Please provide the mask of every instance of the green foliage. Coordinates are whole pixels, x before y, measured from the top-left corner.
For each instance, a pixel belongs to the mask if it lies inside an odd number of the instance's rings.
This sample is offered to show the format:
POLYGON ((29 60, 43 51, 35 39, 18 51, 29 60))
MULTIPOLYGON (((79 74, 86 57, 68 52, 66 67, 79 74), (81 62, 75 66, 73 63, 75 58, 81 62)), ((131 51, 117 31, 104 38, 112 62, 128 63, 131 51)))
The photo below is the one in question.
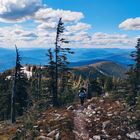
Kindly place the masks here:
POLYGON ((38 130, 37 131, 35 127, 34 129, 34 126, 36 122, 38 117, 41 112, 38 106, 39 106, 38 102, 36 103, 30 108, 26 111, 24 113, 22 119, 23 117, 23 122, 24 126, 23 124, 19 129, 22 131, 20 133, 16 133, 15 140, 20 140, 18 139, 22 140, 29 139, 34 139, 40 134, 38 130))
POLYGON ((55 45, 55 49, 52 51, 53 50, 49 49, 47 55, 49 59, 49 63, 48 67, 50 87, 49 87, 51 95, 53 96, 53 106, 57 106, 59 104, 58 101, 58 94, 59 96, 62 95, 58 92, 65 93, 63 92, 67 89, 66 88, 68 81, 69 70, 68 66, 69 62, 67 56, 67 54, 73 54, 73 53, 70 48, 62 48, 60 44, 67 43, 69 42, 63 38, 62 35, 64 31, 64 23, 63 23, 61 18, 60 17, 57 27, 56 38, 55 45), (61 81, 61 83, 58 82, 61 81), (60 90, 59 88, 60 86, 60 90))
POLYGON ((140 120, 134 120, 136 121, 132 121, 131 124, 132 125, 136 125, 137 130, 139 130, 140 132, 140 120))
POLYGON ((92 97, 95 96, 100 96, 102 93, 102 88, 100 84, 97 80, 98 79, 91 78, 89 81, 89 87, 88 91, 91 95, 92 97))
POLYGON ((59 103, 60 107, 61 105, 65 105, 73 102, 75 97, 75 93, 68 90, 65 90, 62 94, 58 96, 59 103))
POLYGON ((140 109, 140 93, 137 98, 137 108, 140 109))
POLYGON ((28 99, 29 101, 27 90, 28 84, 28 80, 26 76, 23 72, 22 70, 21 59, 18 49, 16 48, 17 53, 15 72, 15 74, 13 82, 13 88, 14 92, 13 90, 14 94, 13 92, 14 95, 13 95, 15 99, 15 106, 17 114, 18 115, 22 115, 24 111, 28 105, 28 99))
POLYGON ((126 100, 129 105, 136 105, 136 98, 138 97, 138 93, 140 89, 140 85, 139 87, 140 83, 140 39, 138 39, 138 42, 136 48, 135 46, 136 50, 137 51, 132 52, 131 57, 132 55, 132 57, 135 62, 132 66, 131 64, 131 67, 127 74, 126 85, 126 89, 125 87, 126 93, 126 100))
POLYGON ((12 87, 11 83, 11 79, 6 77, 10 76, 9 75, 10 73, 11 72, 7 71, 2 74, 0 74, 0 120, 5 120, 10 118, 10 114, 9 111, 10 113, 11 101, 11 85, 12 87))
POLYGON ((107 90, 107 92, 113 90, 113 81, 111 77, 108 77, 105 82, 104 88, 106 92, 107 90))

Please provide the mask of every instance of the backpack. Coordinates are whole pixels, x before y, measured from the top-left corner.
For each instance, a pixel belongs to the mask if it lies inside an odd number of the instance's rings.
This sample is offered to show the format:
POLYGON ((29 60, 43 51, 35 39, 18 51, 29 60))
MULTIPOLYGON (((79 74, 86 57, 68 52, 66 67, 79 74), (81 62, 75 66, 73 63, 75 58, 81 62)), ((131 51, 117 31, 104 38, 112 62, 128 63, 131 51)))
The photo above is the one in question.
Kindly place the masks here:
POLYGON ((84 92, 80 92, 79 95, 79 97, 84 98, 86 97, 86 93, 84 92))

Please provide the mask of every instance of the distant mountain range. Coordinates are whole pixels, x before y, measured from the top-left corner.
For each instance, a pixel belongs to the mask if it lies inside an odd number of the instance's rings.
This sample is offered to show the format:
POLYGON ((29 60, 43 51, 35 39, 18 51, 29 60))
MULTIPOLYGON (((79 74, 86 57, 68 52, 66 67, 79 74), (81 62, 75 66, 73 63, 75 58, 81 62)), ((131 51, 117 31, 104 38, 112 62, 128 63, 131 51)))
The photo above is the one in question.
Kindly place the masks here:
POLYGON ((122 65, 120 64, 114 63, 116 62, 106 61, 102 61, 92 64, 84 66, 76 67, 74 69, 75 74, 84 76, 85 78, 90 75, 90 76, 97 77, 102 76, 100 75, 113 77, 120 78, 124 78, 126 73, 128 69, 122 65))
MULTIPOLYGON (((106 61, 110 61, 123 65, 124 67, 128 67, 126 66, 133 63, 132 59, 131 61, 130 53, 134 50, 130 49, 126 49, 108 48, 104 49, 92 48, 76 48, 72 50, 76 53, 73 55, 69 55, 68 57, 71 62, 70 66, 73 67, 77 66, 81 66, 93 64, 99 62, 106 61)), ((20 54, 22 58, 22 64, 26 64, 43 65, 48 63, 48 59, 46 55, 47 51, 47 48, 37 48, 33 49, 20 49, 20 54)), ((10 49, 0 48, 0 72, 2 72, 13 67, 15 64, 15 50, 10 49)))

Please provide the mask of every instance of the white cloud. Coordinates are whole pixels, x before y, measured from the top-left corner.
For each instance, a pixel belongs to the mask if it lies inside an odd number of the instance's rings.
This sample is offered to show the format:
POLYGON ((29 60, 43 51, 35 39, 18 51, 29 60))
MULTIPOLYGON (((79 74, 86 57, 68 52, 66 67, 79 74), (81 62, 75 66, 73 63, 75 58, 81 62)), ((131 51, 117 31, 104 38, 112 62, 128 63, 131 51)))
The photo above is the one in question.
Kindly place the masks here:
POLYGON ((119 26, 119 28, 121 28, 127 30, 140 30, 140 17, 136 17, 138 18, 130 18, 122 22, 119 26))
MULTIPOLYGON (((67 10, 57 9, 56 10, 51 8, 41 6, 41 0, 0 0, 0 21, 7 22, 20 22, 28 19, 32 19, 33 20, 30 24, 31 28, 25 28, 25 26, 29 25, 29 23, 25 25, 26 24, 20 24, 21 26, 17 23, 18 25, 11 24, 11 27, 7 26, 8 27, 0 27, 0 46, 3 46, 8 47, 12 45, 16 44, 20 47, 33 47, 37 46, 41 47, 54 46, 55 39, 56 35, 56 29, 57 23, 59 18, 62 17, 62 20, 65 24, 65 29, 66 29, 63 35, 66 39, 70 41, 69 46, 74 47, 86 47, 100 47, 104 48, 115 47, 129 47, 134 46, 136 40, 132 38, 129 38, 127 35, 123 34, 112 34, 102 33, 100 32, 92 34, 87 31, 92 28, 90 24, 88 24, 80 22, 80 20, 84 17, 83 13, 79 12, 71 11, 67 10)), ((140 18, 135 18, 137 19, 129 19, 120 24, 119 27, 125 29, 140 30, 140 18)))
POLYGON ((66 30, 70 32, 76 32, 89 30, 91 27, 91 25, 84 23, 79 22, 75 25, 69 26, 67 26, 66 30))
POLYGON ((62 17, 63 21, 66 22, 76 22, 82 19, 83 17, 84 19, 84 17, 83 13, 79 12, 71 12, 73 11, 59 9, 55 10, 51 8, 44 8, 40 9, 36 12, 35 17, 35 18, 37 21, 44 22, 48 21, 57 22, 58 20, 58 18, 62 17))
POLYGON ((15 45, 13 44, 17 44, 20 47, 31 47, 32 42, 38 38, 38 36, 36 32, 31 30, 30 31, 22 28, 21 26, 15 25, 13 26, 0 28, 0 36, 1 36, 0 38, 1 46, 6 47, 11 47, 15 45))
POLYGON ((84 32, 79 32, 72 35, 68 35, 67 38, 68 39, 70 40, 70 44, 71 43, 76 46, 77 46, 78 43, 80 47, 81 46, 85 46, 86 44, 86 47, 103 48, 129 48, 135 46, 135 39, 131 38, 130 39, 127 35, 123 34, 110 34, 99 32, 95 33, 91 35, 88 34, 90 33, 84 32))
POLYGON ((46 22, 45 24, 45 22, 41 24, 36 28, 41 31, 42 30, 56 30, 57 23, 55 22, 46 22))
POLYGON ((28 17, 33 15, 36 11, 38 11, 41 6, 41 0, 0 0, 0 21, 11 22, 21 21, 28 18, 28 17))
POLYGON ((126 47, 128 48, 133 46, 134 44, 134 39, 130 39, 127 35, 123 34, 110 34, 98 32, 98 33, 93 34, 92 37, 92 41, 91 41, 94 45, 98 45, 104 47, 109 47, 107 48, 112 47, 126 47))

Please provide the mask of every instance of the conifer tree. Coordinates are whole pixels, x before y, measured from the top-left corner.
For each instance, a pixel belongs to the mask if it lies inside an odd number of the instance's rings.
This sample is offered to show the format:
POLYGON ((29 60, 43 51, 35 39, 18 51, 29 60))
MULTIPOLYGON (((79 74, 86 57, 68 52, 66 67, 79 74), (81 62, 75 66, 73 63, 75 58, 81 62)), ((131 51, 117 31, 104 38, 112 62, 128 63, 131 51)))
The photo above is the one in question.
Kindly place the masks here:
POLYGON ((49 79, 49 90, 50 92, 53 97, 53 105, 55 105, 56 100, 55 102, 56 99, 54 98, 56 98, 54 94, 55 94, 55 65, 53 53, 51 49, 48 49, 48 51, 47 55, 49 59, 48 74, 50 78, 49 79))
POLYGON ((105 82, 104 87, 105 91, 109 91, 113 90, 113 81, 111 77, 107 77, 106 81, 105 82))
POLYGON ((20 59, 19 53, 17 48, 15 45, 16 53, 16 63, 14 75, 13 80, 12 94, 11 99, 11 121, 13 124, 16 120, 16 111, 15 106, 16 100, 15 102, 16 98, 16 88, 18 73, 18 69, 20 69, 21 68, 20 59))
POLYGON ((140 89, 140 40, 139 38, 137 44, 135 48, 136 48, 136 51, 132 52, 131 56, 133 59, 135 63, 132 65, 131 65, 130 69, 127 73, 126 85, 126 89, 125 89, 127 94, 126 98, 128 103, 131 105, 135 105, 136 103, 136 99, 138 95, 138 93, 140 89))
POLYGON ((18 116, 19 115, 22 115, 24 110, 27 106, 28 104, 27 99, 28 101, 27 87, 27 79, 24 74, 22 70, 21 59, 20 54, 19 56, 19 52, 16 46, 15 45, 16 51, 16 64, 14 73, 13 82, 12 92, 11 101, 11 121, 13 124, 16 120, 16 112, 18 116))
POLYGON ((65 86, 64 83, 67 83, 68 67, 69 61, 68 63, 67 55, 68 53, 73 54, 73 53, 70 48, 63 48, 60 46, 64 43, 69 43, 69 41, 65 40, 62 36, 64 32, 65 28, 64 27, 64 23, 62 22, 62 18, 60 18, 57 26, 56 36, 55 43, 55 48, 53 53, 50 48, 48 51, 49 61, 49 68, 48 66, 50 72, 51 82, 52 91, 53 99, 53 104, 54 106, 58 106, 58 94, 59 90, 58 85, 58 79, 60 79, 60 75, 62 76, 63 86, 65 86))

